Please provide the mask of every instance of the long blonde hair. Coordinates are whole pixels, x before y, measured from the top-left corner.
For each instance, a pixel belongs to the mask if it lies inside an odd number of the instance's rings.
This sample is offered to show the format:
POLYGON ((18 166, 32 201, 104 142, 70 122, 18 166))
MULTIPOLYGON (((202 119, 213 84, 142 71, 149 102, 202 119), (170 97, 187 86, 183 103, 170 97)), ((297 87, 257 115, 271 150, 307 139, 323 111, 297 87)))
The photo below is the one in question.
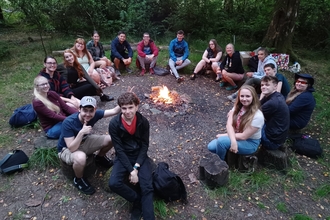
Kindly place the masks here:
POLYGON ((240 101, 240 96, 241 90, 246 89, 250 91, 252 95, 252 101, 249 107, 246 111, 241 117, 241 121, 239 127, 239 132, 243 132, 248 126, 250 126, 255 115, 260 108, 260 103, 259 99, 255 90, 252 86, 247 85, 243 85, 238 92, 234 108, 233 119, 232 125, 235 129, 236 128, 237 122, 238 113, 239 113, 243 106, 240 101))
POLYGON ((60 108, 49 100, 47 96, 44 96, 39 92, 38 85, 41 83, 47 82, 48 84, 48 79, 42 76, 37 76, 34 80, 34 93, 35 99, 40 100, 46 107, 52 111, 56 112, 58 115, 60 112, 60 108))

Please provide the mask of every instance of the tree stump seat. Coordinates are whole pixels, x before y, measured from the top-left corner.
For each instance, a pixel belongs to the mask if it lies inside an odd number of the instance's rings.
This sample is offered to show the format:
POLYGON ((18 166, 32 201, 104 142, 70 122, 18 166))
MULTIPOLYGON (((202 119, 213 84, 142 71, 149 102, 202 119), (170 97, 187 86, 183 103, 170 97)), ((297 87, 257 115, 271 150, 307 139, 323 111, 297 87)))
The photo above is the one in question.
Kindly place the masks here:
POLYGON ((227 153, 225 159, 230 169, 236 169, 239 171, 243 171, 254 172, 257 166, 258 158, 255 153, 247 155, 237 154, 230 151, 227 151, 227 153))
MULTIPOLYGON (((84 177, 87 177, 85 178, 92 176, 96 171, 96 167, 95 163, 94 154, 90 154, 92 155, 88 155, 86 161, 86 165, 84 171, 84 177)), ((60 159, 60 162, 63 175, 67 177, 69 179, 73 179, 75 176, 74 170, 72 165, 69 165, 60 159)))
POLYGON ((288 168, 288 159, 287 146, 285 145, 276 150, 268 150, 261 146, 258 152, 258 154, 259 162, 263 165, 273 168, 274 168, 278 170, 282 170, 282 171, 288 168))
POLYGON ((210 187, 211 188, 222 186, 228 183, 229 175, 228 166, 226 162, 220 159, 220 157, 216 154, 210 152, 202 157, 200 160, 199 167, 199 179, 203 181, 205 181, 206 185, 210 187))

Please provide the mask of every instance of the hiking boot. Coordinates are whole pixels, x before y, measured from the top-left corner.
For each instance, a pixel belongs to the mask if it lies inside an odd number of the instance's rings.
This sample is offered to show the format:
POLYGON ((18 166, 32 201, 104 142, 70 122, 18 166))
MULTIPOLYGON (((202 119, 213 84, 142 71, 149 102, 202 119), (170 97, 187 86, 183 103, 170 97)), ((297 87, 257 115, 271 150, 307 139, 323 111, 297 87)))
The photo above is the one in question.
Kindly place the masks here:
POLYGON ((113 101, 114 99, 114 97, 111 97, 107 95, 103 94, 100 98, 101 101, 104 102, 109 101, 113 101))
POLYGON ((236 99, 237 96, 236 93, 232 93, 234 94, 227 96, 228 99, 232 101, 232 100, 236 99))
POLYGON ((145 72, 145 69, 142 69, 140 73, 141 76, 144 76, 145 72))
POLYGON ((113 166, 113 161, 105 155, 106 156, 100 156, 96 155, 95 158, 95 162, 96 164, 101 166, 105 168, 109 168, 113 166))
POLYGON ((128 73, 132 73, 132 70, 128 67, 126 67, 126 72, 128 73))
POLYGON ((142 216, 142 210, 141 203, 139 202, 134 202, 133 205, 131 213, 131 215, 130 219, 133 220, 140 220, 142 216))
POLYGON ((179 83, 180 83, 184 81, 184 78, 183 77, 179 77, 176 79, 178 84, 179 83))
POLYGON ((155 74, 153 68, 149 68, 149 72, 151 75, 155 74))
POLYGON ((75 177, 73 181, 74 186, 80 191, 84 193, 84 194, 91 195, 95 193, 95 191, 94 187, 90 185, 90 183, 86 180, 85 180, 82 178, 79 179, 75 177))
POLYGON ((233 86, 229 85, 231 86, 226 87, 226 90, 229 91, 233 90, 237 88, 237 85, 233 86))

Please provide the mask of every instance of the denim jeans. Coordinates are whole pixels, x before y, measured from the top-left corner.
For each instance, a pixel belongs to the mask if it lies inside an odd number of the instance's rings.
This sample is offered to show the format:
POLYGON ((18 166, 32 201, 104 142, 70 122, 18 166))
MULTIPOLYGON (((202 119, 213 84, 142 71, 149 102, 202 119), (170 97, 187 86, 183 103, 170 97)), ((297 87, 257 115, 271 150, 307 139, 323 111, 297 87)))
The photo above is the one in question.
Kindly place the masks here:
MULTIPOLYGON (((208 150, 214 153, 218 154, 221 159, 224 160, 228 149, 230 149, 231 143, 231 142, 228 136, 222 136, 217 139, 212 140, 208 145, 208 150)), ((238 153, 236 154, 240 154, 245 155, 254 153, 257 150, 260 143, 260 139, 249 139, 245 140, 239 140, 237 141, 238 149, 238 153)))
POLYGON ((50 128, 46 131, 44 132, 46 132, 46 136, 51 139, 59 139, 61 132, 61 130, 62 122, 58 122, 58 123, 54 125, 54 126, 50 128))
MULTIPOLYGON (((130 202, 136 202, 140 201, 142 205, 143 219, 154 220, 155 218, 154 214, 153 199, 152 171, 150 160, 149 158, 145 159, 144 163, 142 163, 138 172, 139 183, 141 191, 141 195, 137 192, 124 183, 124 179, 129 175, 129 173, 119 160, 120 159, 116 158, 113 167, 109 181, 109 186, 112 191, 116 193, 130 202)), ((128 157, 132 165, 134 165, 136 161, 136 158, 132 158, 128 157)))

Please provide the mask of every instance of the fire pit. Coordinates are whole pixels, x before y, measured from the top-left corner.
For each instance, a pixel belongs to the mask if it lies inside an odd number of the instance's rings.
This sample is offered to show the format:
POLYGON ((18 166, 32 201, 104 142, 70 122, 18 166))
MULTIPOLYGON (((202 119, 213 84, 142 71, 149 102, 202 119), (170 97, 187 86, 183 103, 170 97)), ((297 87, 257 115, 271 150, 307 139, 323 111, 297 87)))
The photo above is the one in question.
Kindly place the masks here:
POLYGON ((180 94, 176 91, 172 90, 169 90, 166 86, 162 85, 164 86, 155 86, 151 88, 151 94, 145 94, 145 97, 148 98, 149 102, 151 106, 156 108, 159 110, 167 112, 176 112, 180 114, 184 113, 186 112, 188 108, 188 104, 192 102, 189 96, 185 94, 180 94))

